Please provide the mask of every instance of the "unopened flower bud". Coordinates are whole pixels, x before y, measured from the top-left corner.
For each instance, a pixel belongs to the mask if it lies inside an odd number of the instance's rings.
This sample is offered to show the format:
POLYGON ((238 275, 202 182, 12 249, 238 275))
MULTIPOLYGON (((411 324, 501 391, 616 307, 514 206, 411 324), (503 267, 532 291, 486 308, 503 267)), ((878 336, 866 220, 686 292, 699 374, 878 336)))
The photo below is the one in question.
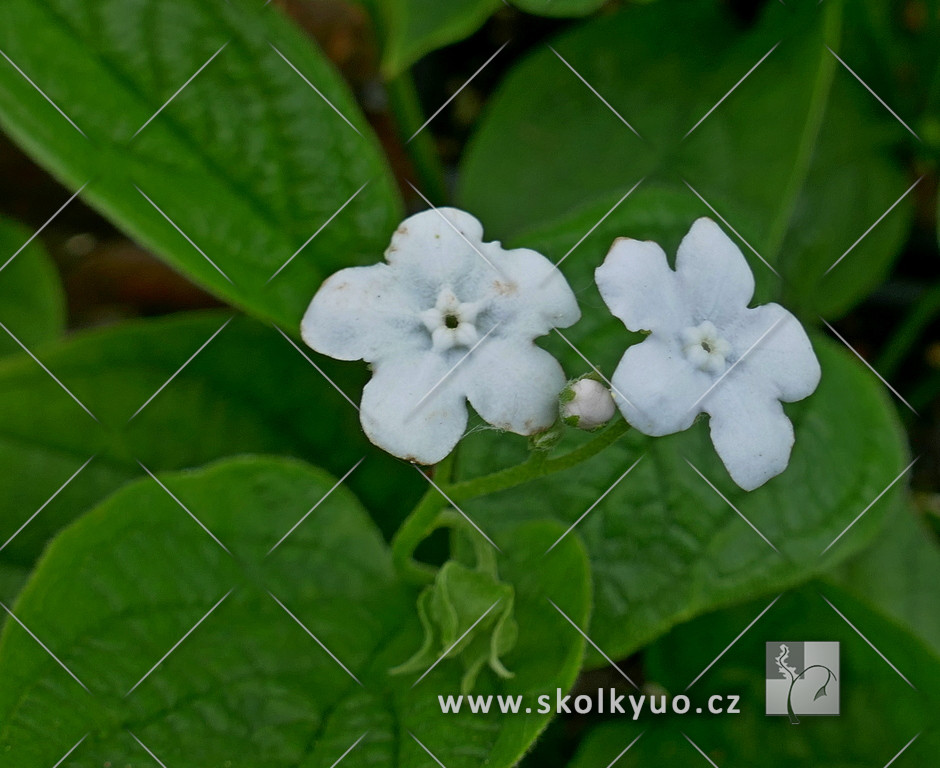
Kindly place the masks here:
POLYGON ((615 415, 615 403, 609 391, 602 383, 591 378, 582 378, 572 383, 563 391, 560 402, 561 419, 567 424, 586 430, 593 430, 605 424, 615 415))

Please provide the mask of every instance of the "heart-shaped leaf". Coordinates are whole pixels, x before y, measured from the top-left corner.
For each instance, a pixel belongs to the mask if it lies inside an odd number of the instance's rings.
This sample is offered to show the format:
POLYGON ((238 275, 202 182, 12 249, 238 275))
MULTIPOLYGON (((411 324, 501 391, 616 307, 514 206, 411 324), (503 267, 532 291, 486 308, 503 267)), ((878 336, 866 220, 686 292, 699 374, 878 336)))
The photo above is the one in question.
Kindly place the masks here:
MULTIPOLYGON (((547 716, 523 710, 512 716, 442 713, 438 696, 458 695, 462 669, 455 659, 444 659, 422 678, 388 673, 419 645, 422 632, 415 608, 417 591, 397 581, 385 542, 354 497, 323 472, 285 460, 244 457, 190 473, 145 480, 125 488, 60 535, 48 549, 13 610, 19 622, 8 622, 0 641, 0 735, 6 759, 23 768, 49 768, 75 745, 69 764, 135 764, 151 755, 177 768, 217 765, 278 767, 332 765, 423 765, 429 752, 450 768, 513 765, 547 722, 547 716), (24 626, 46 645, 37 645, 24 626)), ((568 688, 577 674, 583 648, 581 637, 548 601, 553 600, 574 622, 584 626, 590 603, 589 573, 582 546, 573 539, 553 551, 552 568, 541 568, 543 550, 562 532, 557 524, 540 522, 521 525, 498 563, 501 578, 514 586, 518 641, 504 659, 515 675, 506 681, 483 671, 476 690, 486 695, 518 695, 534 703, 534 694, 568 688)))

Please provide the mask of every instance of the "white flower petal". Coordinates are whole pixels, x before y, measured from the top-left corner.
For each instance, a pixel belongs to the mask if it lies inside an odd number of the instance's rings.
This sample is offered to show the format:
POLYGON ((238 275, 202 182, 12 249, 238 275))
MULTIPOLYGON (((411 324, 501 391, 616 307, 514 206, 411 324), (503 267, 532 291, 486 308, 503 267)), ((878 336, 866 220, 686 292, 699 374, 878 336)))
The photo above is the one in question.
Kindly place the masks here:
POLYGON ((621 238, 614 243, 603 263, 595 272, 597 286, 607 306, 632 331, 646 330, 673 333, 691 324, 689 312, 681 300, 676 273, 669 268, 665 252, 654 242, 621 238))
POLYGON ((735 483, 747 492, 753 490, 786 469, 794 441, 794 429, 780 402, 764 383, 752 375, 723 380, 708 397, 711 438, 717 452, 735 483))
POLYGON ((488 264, 482 248, 483 227, 475 217, 457 209, 447 207, 423 211, 408 218, 397 229, 386 252, 386 259, 425 301, 434 307, 443 288, 458 293, 465 300, 480 293, 483 282, 499 274, 488 264))
POLYGON ((377 264, 372 266, 342 269, 326 280, 315 295, 304 316, 301 326, 302 337, 306 344, 318 352, 342 360, 364 359, 371 362, 378 360, 392 350, 418 349, 423 343, 422 324, 416 300, 404 287, 387 264, 377 264))
POLYGON ((483 244, 483 252, 498 270, 490 270, 489 290, 492 296, 490 307, 494 321, 500 323, 499 335, 516 334, 532 338, 546 334, 553 328, 567 328, 580 319, 581 313, 574 294, 561 272, 543 255, 528 249, 503 250, 498 242, 483 244))
POLYGON ((676 269, 684 298, 695 322, 708 320, 721 328, 746 308, 753 296, 755 285, 753 275, 747 262, 739 248, 721 229, 715 222, 707 218, 700 218, 693 225, 679 246, 676 263, 676 269))
POLYGON ((793 402, 807 397, 816 389, 821 377, 820 367, 807 334, 797 319, 784 308, 776 304, 769 304, 746 310, 726 333, 733 347, 741 354, 751 350, 740 365, 756 372, 776 388, 775 394, 777 398, 786 402, 793 402))
POLYGON ((611 380, 615 400, 626 420, 635 428, 646 435, 661 436, 687 429, 703 409, 703 404, 698 402, 712 384, 713 377, 693 367, 677 344, 667 342, 655 335, 651 335, 646 340, 627 349, 611 380))
POLYGON ((550 353, 530 343, 491 337, 480 344, 461 365, 460 383, 470 402, 483 419, 497 428, 524 435, 529 435, 551 426, 558 416, 558 397, 567 380, 559 363, 550 353))
POLYGON ((395 456, 423 464, 433 464, 443 459, 450 453, 464 433, 467 421, 465 397, 457 386, 454 374, 447 375, 453 366, 452 355, 441 355, 428 352, 385 360, 375 365, 372 378, 364 388, 360 414, 363 429, 372 442, 395 456))

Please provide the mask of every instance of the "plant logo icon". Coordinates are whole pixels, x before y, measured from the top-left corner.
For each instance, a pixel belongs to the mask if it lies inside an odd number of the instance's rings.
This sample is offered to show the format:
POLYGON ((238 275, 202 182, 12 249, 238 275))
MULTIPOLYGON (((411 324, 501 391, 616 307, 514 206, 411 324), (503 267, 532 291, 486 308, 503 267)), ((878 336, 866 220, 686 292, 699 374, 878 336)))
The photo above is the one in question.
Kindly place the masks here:
POLYGON ((799 724, 799 716, 832 716, 840 714, 839 643, 834 641, 809 641, 805 642, 766 642, 766 715, 788 715, 791 724, 799 724))

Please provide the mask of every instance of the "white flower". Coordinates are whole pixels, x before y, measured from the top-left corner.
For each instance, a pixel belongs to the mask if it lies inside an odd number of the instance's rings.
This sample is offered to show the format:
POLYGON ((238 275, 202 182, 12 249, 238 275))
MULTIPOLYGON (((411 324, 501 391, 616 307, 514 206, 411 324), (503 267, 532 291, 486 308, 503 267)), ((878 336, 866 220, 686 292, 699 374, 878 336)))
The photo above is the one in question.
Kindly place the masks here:
POLYGON ((602 383, 590 378, 581 378, 568 386, 562 394, 560 412, 562 419, 569 424, 585 430, 592 430, 608 422, 613 416, 616 409, 614 401, 609 391, 602 383))
POLYGON ((709 413, 712 443, 736 484, 750 491, 786 469, 794 439, 793 427, 780 404, 808 397, 820 382, 820 368, 807 335, 795 317, 775 303, 749 308, 755 280, 740 250, 713 221, 705 218, 697 220, 679 246, 675 272, 668 265, 665 253, 656 243, 621 239, 614 244, 603 265, 596 270, 596 283, 607 306, 631 331, 650 331, 647 339, 627 349, 612 379, 614 397, 628 422, 646 435, 659 436, 687 429, 699 413, 709 413))
POLYGON ((557 396, 566 383, 563 371, 553 356, 533 344, 534 338, 578 321, 580 314, 575 297, 561 273, 542 255, 527 249, 504 250, 498 242, 484 243, 481 223, 465 212, 445 207, 411 216, 398 228, 386 253, 387 263, 341 270, 323 283, 302 320, 302 337, 316 351, 343 360, 363 359, 372 364, 373 377, 363 390, 360 415, 363 428, 372 442, 394 455, 424 464, 436 463, 449 454, 464 433, 467 422, 467 399, 484 420, 500 429, 528 435, 549 427, 557 417, 557 396))

